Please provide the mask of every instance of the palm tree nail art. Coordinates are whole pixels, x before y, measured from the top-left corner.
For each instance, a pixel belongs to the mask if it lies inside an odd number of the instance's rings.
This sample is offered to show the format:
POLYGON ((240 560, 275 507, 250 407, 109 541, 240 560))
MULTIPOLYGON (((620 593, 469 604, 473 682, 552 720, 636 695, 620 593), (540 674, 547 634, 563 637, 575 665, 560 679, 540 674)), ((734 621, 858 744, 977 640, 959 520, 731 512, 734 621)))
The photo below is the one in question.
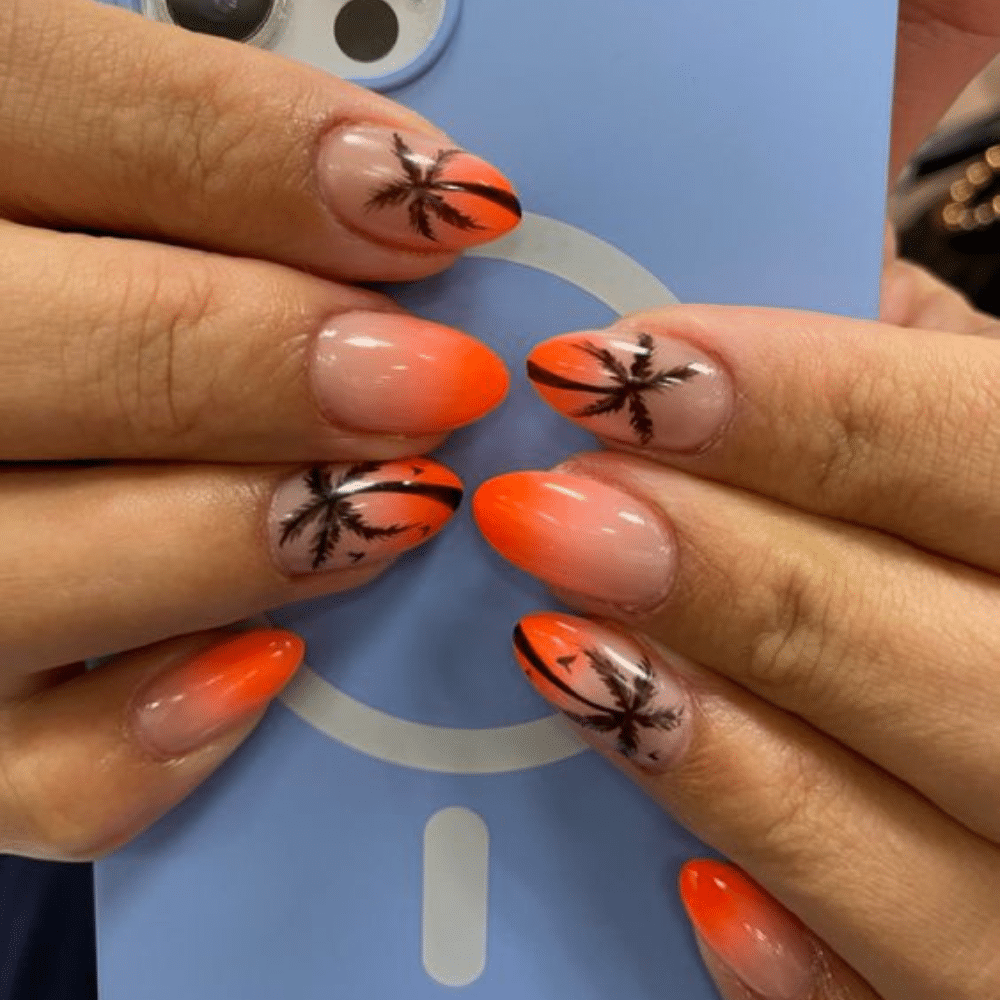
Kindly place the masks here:
POLYGON ((600 436, 628 443, 682 450, 699 447, 716 433, 730 406, 729 381, 715 362, 686 343, 644 332, 620 333, 610 331, 556 338, 537 346, 527 361, 527 374, 549 404, 559 411, 580 422, 600 436))
POLYGON ((637 765, 652 770, 663 770, 675 761, 685 748, 689 737, 689 703, 686 693, 667 671, 665 666, 628 638, 586 620, 560 614, 540 613, 523 618, 514 631, 514 647, 522 668, 539 692, 568 718, 637 765))
POLYGON ((512 224, 521 218, 522 213, 519 201, 511 190, 471 178, 465 180, 458 171, 450 172, 449 167, 456 159, 468 156, 457 148, 441 148, 431 157, 416 152, 397 132, 393 134, 393 149, 401 170, 399 178, 379 187, 373 192, 366 205, 369 210, 406 205, 411 229, 432 242, 440 242, 436 231, 447 226, 459 231, 488 231, 493 227, 448 200, 458 194, 471 196, 500 207, 512 218, 512 224))
POLYGON ((443 526, 460 504, 463 493, 461 482, 449 469, 423 457, 416 460, 314 466, 279 487, 272 506, 271 525, 276 557, 283 570, 291 575, 345 568, 388 559, 424 541, 443 526))
POLYGON ((523 211, 512 185, 500 171, 476 156, 423 133, 372 126, 359 126, 333 135, 320 155, 320 177, 332 206, 352 227, 387 241, 420 250, 456 251, 493 240, 517 226, 523 211))

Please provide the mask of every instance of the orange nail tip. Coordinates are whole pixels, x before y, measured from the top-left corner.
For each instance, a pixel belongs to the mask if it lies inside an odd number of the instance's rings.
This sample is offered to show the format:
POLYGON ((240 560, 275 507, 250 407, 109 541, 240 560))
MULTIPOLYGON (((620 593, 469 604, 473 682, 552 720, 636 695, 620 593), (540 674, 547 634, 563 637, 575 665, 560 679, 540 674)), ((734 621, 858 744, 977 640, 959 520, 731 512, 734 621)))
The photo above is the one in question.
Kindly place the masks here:
POLYGON ((210 661, 218 665, 229 663, 235 666, 247 659, 259 659, 268 658, 279 664, 293 661, 297 664, 304 656, 305 644, 301 637, 291 632, 278 629, 260 629, 239 634, 202 652, 192 660, 192 664, 210 661))
POLYGON ((531 517, 532 499, 538 494, 540 473, 511 473, 483 482, 472 498, 472 511, 474 519, 487 541, 505 556, 521 565, 521 560, 516 556, 527 543, 530 547, 530 541, 525 537, 522 521, 531 517))
POLYGON ((809 936, 797 919, 735 867, 710 859, 698 859, 685 864, 678 879, 682 902, 701 941, 756 995, 773 1000, 803 1000, 814 995, 815 952, 809 936))

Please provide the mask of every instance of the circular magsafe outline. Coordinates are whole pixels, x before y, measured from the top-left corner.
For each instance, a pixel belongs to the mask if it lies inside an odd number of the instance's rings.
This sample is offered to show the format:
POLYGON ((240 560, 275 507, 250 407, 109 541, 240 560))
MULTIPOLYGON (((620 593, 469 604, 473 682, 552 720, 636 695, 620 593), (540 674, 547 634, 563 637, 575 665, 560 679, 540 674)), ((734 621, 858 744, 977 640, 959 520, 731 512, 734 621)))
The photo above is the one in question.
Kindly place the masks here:
MULTIPOLYGON (((367 756, 404 767, 431 772, 457 774, 500 774, 536 768, 571 758, 587 748, 556 714, 512 726, 466 729, 411 722, 367 705, 344 693, 305 664, 280 697, 284 705, 313 728, 367 756)), ((539 270, 565 280, 601 301, 618 315, 675 304, 678 300, 655 276, 618 248, 583 230, 552 218, 527 212, 519 229, 504 239, 469 252, 469 256, 510 262, 539 270)))

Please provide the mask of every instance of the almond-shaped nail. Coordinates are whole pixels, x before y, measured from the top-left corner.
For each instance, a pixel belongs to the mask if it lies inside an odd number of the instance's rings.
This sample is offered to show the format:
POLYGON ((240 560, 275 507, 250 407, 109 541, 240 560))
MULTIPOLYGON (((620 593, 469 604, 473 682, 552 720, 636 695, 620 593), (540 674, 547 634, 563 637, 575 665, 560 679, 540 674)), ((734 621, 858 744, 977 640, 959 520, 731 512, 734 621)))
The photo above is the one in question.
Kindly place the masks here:
POLYGON ((420 436, 451 430, 483 416, 503 399, 510 382, 503 361, 480 341, 444 326, 398 313, 350 312, 337 317, 322 330, 315 345, 311 376, 314 395, 323 415, 338 426, 378 433, 420 436))
POLYGON ((418 132, 363 124, 331 133, 320 150, 319 173, 329 206, 351 227, 373 238, 407 249, 454 252, 496 239, 516 226, 522 215, 520 203, 509 180, 491 164, 439 138, 418 132))
POLYGON ((686 342, 658 334, 614 328, 607 330, 565 335, 540 343, 526 361, 528 376, 543 398, 554 408, 599 437, 631 445, 671 451, 693 451, 708 443, 725 426, 733 406, 733 389, 728 375, 715 360, 686 342))
POLYGON ((714 860, 696 860, 684 865, 680 879, 681 898, 700 940, 746 987, 763 1000, 811 1000, 816 986, 816 951, 806 931, 798 921, 736 868, 714 860))
POLYGON ((306 470, 279 486, 273 500, 270 515, 270 529, 276 562, 287 575, 294 575, 354 567, 391 558, 425 541, 445 524, 459 506, 463 493, 461 481, 447 468, 424 457, 401 461, 319 465, 306 470))
POLYGON ((179 757, 205 746, 225 732, 259 713, 282 689, 302 662, 305 645, 299 636, 280 630, 260 630, 239 635, 207 649, 156 678, 138 696, 133 707, 131 725, 135 737, 157 756, 165 758, 179 757))
POLYGON ((613 749, 638 766, 650 771, 663 772, 678 760, 689 743, 691 721, 688 695, 662 660, 627 637, 584 619, 557 613, 540 613, 523 617, 514 631, 514 646, 520 665, 539 693, 598 743, 613 749))
POLYGON ((653 510, 624 491, 590 479, 559 472, 523 472, 500 476, 483 484, 473 499, 473 512, 484 537, 509 561, 551 586, 629 610, 639 611, 654 608, 666 598, 675 574, 675 546, 673 537, 653 510))

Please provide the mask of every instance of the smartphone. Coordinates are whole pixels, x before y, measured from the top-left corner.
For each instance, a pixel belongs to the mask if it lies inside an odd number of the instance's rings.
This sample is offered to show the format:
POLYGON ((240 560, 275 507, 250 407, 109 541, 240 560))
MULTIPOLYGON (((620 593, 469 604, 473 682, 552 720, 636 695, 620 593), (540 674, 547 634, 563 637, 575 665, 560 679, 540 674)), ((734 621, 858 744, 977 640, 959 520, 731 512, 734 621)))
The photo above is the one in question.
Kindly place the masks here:
MULTIPOLYGON (((458 990, 471 1000, 714 998, 674 889, 681 864, 707 851, 566 730, 524 680, 511 652, 511 628, 522 613, 556 606, 541 586, 495 557, 462 512, 443 534, 362 591, 283 609, 272 617, 308 640, 308 665, 238 754, 195 795, 144 836, 97 867, 100 974, 103 1000, 440 999, 458 990)), ((467 256, 445 275, 389 291, 414 312, 471 331, 503 354, 515 375, 509 399, 480 425, 456 433, 438 454, 473 490, 484 478, 513 469, 546 467, 595 442, 544 407, 521 373, 529 347, 552 334, 607 325, 617 314, 679 300, 780 305, 871 317, 877 310, 896 10, 895 0, 618 0, 614 4, 565 0, 133 0, 129 5, 150 17, 269 48, 377 89, 422 113, 515 179, 527 213, 521 230, 467 256)))

